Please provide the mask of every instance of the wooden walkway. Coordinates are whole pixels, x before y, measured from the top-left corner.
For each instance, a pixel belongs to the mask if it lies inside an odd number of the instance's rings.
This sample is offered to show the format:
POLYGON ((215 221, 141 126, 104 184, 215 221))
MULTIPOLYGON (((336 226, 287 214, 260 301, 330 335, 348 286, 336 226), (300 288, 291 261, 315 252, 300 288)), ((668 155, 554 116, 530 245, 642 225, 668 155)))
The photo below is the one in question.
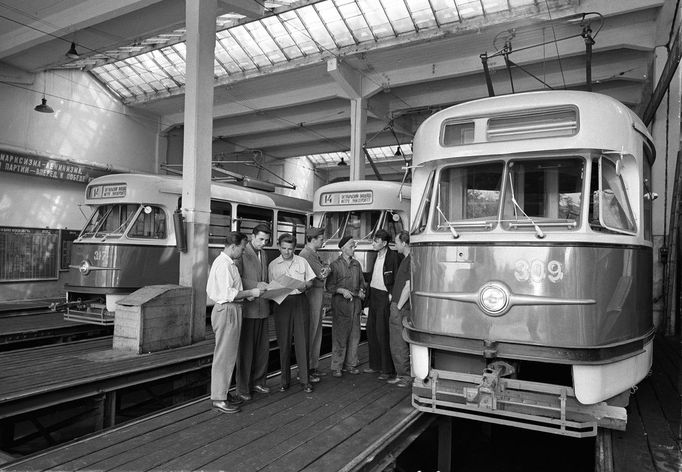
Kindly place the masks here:
POLYGON ((42 313, 28 313, 4 314, 0 315, 0 351, 25 347, 30 344, 35 345, 66 341, 81 338, 106 335, 113 333, 113 328, 64 320, 62 312, 44 312, 42 313))
POLYGON ((214 344, 212 335, 204 341, 189 346, 146 354, 138 355, 112 350, 112 336, 89 340, 0 353, 0 419, 77 399, 100 394, 120 388, 202 368, 211 364, 214 344))
POLYGON ((657 336, 654 348, 654 362, 651 375, 639 384, 635 394, 631 397, 628 409, 628 422, 626 431, 613 433, 613 448, 614 470, 618 472, 682 472, 682 432, 680 428, 682 395, 682 347, 679 337, 669 337, 657 336))
POLYGON ((300 385, 294 385, 286 392, 278 392, 278 378, 268 381, 274 393, 254 396, 254 400, 243 405, 241 413, 228 415, 212 410, 207 397, 85 438, 4 466, 6 471, 53 470, 204 470, 325 471, 375 469, 380 470, 397 456, 414 438, 434 421, 436 417, 417 412, 410 404, 410 389, 395 387, 377 379, 375 375, 362 374, 353 376, 345 374, 343 378, 324 377, 311 394, 306 394, 300 385))

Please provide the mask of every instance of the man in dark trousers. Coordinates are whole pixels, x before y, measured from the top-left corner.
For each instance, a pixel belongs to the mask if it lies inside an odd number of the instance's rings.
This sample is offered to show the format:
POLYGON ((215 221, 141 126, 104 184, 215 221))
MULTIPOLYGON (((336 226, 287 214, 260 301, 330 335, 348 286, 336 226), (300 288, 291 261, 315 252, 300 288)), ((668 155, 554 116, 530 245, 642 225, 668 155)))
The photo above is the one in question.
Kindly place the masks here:
POLYGON ((395 242, 397 252, 404 257, 396 274, 392 295, 392 301, 390 307, 390 347, 393 361, 396 371, 396 376, 386 381, 403 388, 411 385, 410 349, 408 343, 402 338, 403 320, 410 317, 410 264, 411 260, 410 251, 410 237, 408 232, 404 230, 397 235, 395 242))
POLYGON ((398 270, 400 259, 397 253, 388 246, 391 238, 386 230, 380 229, 375 233, 373 241, 373 248, 377 253, 370 281, 369 300, 369 312, 366 327, 369 351, 369 367, 363 371, 369 373, 380 372, 379 379, 383 381, 395 376, 395 370, 390 350, 389 324, 391 295, 396 274, 398 270))
MULTIPOLYGON (((266 378, 269 353, 268 324, 268 317, 270 313, 270 301, 263 298, 257 298, 252 301, 245 302, 243 306, 243 316, 241 334, 239 341, 239 351, 236 381, 237 393, 242 400, 250 401, 252 392, 269 393, 269 389, 266 385, 266 378)), ((243 286, 245 290, 257 288, 262 291, 266 290, 268 281, 268 258, 264 248, 270 238, 271 231, 266 225, 258 225, 253 228, 250 242, 246 246, 241 257, 238 262, 238 268, 241 275, 243 286)))

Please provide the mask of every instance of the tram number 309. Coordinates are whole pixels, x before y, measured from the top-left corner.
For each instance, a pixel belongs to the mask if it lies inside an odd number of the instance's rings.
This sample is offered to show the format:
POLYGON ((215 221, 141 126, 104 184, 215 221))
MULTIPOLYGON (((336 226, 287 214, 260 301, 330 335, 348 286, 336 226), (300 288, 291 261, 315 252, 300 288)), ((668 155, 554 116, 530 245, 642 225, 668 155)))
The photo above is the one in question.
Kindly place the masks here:
POLYGON ((546 263, 543 261, 535 259, 530 262, 524 259, 520 259, 515 262, 515 267, 514 276, 518 282, 530 281, 534 283, 538 283, 542 282, 546 279, 553 283, 557 283, 564 278, 563 266, 562 263, 556 260, 552 260, 546 263))

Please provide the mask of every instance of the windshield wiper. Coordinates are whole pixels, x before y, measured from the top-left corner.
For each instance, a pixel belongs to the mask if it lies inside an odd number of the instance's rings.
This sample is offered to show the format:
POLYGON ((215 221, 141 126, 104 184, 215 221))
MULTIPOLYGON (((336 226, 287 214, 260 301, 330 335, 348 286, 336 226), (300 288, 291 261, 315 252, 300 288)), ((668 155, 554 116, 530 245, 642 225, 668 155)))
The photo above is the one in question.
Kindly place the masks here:
MULTIPOLYGON (((324 242, 321 247, 325 247, 328 241, 334 238, 339 232, 342 228, 345 228, 345 223, 343 224, 339 224, 339 226, 335 232, 328 238, 324 242)), ((346 219, 346 223, 347 223, 348 215, 347 215, 346 219)))
POLYGON ((528 216, 518 203, 515 198, 514 190, 514 186, 512 178, 512 171, 510 168, 509 171, 510 188, 511 196, 511 200, 514 205, 533 226, 535 230, 537 238, 542 239, 546 236, 541 229, 533 220, 533 219, 528 216))
POLYGON ((437 204, 436 208, 444 220, 448 227, 453 237, 453 239, 458 239, 459 235, 455 229, 453 223, 449 221, 438 205, 437 204))

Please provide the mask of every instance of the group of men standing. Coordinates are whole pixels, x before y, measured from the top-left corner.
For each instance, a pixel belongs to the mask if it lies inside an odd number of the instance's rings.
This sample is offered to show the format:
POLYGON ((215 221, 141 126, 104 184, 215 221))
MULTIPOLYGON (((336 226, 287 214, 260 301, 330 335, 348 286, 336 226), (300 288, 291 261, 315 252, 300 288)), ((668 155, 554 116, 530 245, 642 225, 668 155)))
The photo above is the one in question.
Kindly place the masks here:
POLYGON ((410 384, 409 348, 402 338, 402 319, 409 314, 409 234, 403 230, 396 239, 398 254, 388 246, 390 235, 384 230, 377 231, 373 244, 377 257, 369 286, 365 280, 359 262, 353 258, 356 243, 349 235, 340 240, 341 255, 329 265, 324 264, 318 253, 324 242, 324 229, 311 227, 306 230, 306 245, 299 255, 295 254, 296 241, 290 233, 280 235, 277 242, 280 255, 270 263, 264 249, 272 234, 266 225, 257 225, 248 243, 244 234, 233 232, 227 235, 224 249, 211 266, 207 286, 207 296, 215 302, 210 318, 216 339, 211 378, 211 400, 214 408, 225 413, 237 413, 242 402, 251 400, 254 393, 270 393, 266 378, 269 353, 268 322, 271 306, 270 300, 262 295, 267 292, 269 282, 283 278, 296 281, 292 290, 281 303, 272 305, 280 355, 281 377, 280 391, 288 390, 291 384, 290 361, 292 336, 294 340, 300 383, 308 394, 325 373, 318 370, 322 335, 322 307, 325 290, 331 294, 332 314, 332 376, 341 377, 344 370, 351 374, 359 374, 357 349, 360 338, 360 317, 366 298, 369 304, 367 330, 370 358, 366 373, 380 372, 379 379, 404 387, 410 384), (227 394, 236 365, 236 393, 227 394))

